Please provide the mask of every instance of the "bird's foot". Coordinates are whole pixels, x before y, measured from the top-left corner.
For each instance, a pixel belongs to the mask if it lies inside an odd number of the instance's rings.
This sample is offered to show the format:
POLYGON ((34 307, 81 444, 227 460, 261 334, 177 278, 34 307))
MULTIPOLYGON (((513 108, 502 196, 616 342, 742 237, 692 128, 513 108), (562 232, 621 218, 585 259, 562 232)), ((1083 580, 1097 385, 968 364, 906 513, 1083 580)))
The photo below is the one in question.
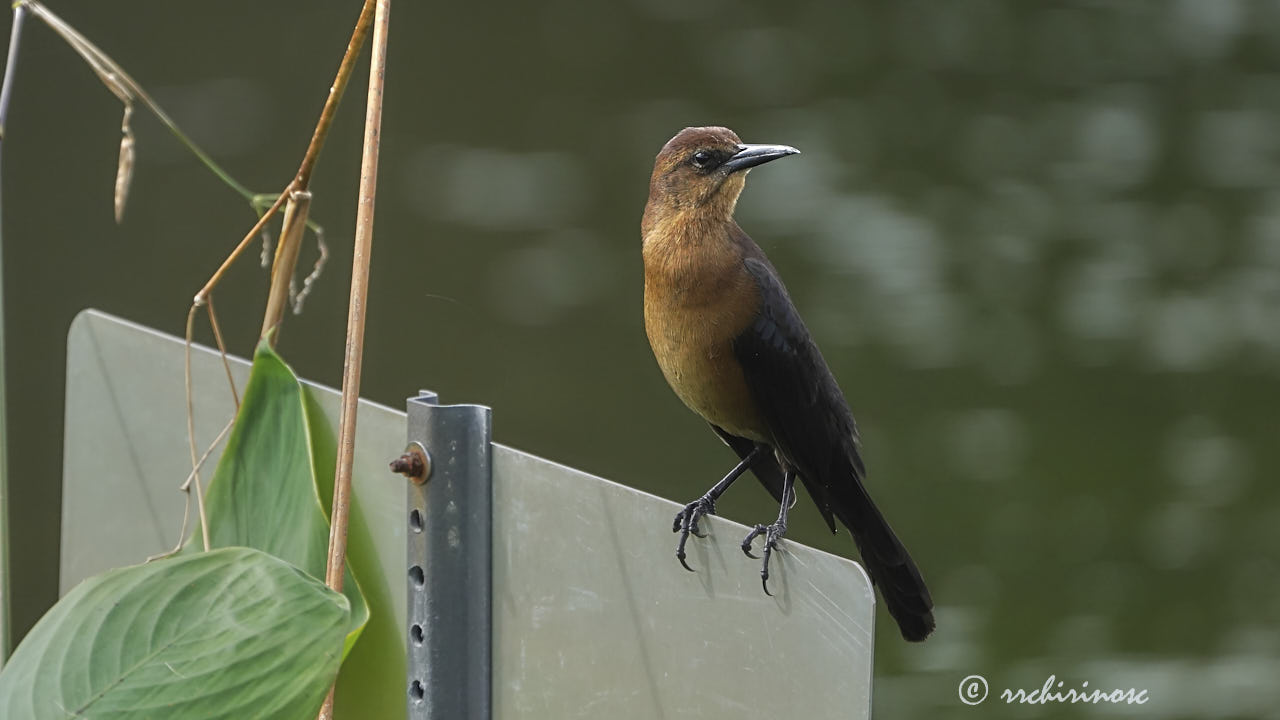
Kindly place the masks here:
POLYGON ((778 542, 782 539, 786 532, 787 528, 785 521, 781 520, 771 525, 757 525, 744 539, 741 544, 741 548, 746 555, 754 559, 760 559, 751 552, 753 541, 758 537, 763 535, 765 540, 762 556, 762 563, 761 576, 763 589, 766 595, 772 595, 768 588, 769 570, 769 564, 772 553, 777 547, 778 542))
POLYGON ((686 570, 693 571, 686 561, 686 543, 690 534, 700 538, 705 537, 699 530, 698 522, 705 516, 716 514, 714 499, 704 496, 686 505, 675 517, 673 524, 673 532, 681 533, 676 553, 676 557, 686 570))

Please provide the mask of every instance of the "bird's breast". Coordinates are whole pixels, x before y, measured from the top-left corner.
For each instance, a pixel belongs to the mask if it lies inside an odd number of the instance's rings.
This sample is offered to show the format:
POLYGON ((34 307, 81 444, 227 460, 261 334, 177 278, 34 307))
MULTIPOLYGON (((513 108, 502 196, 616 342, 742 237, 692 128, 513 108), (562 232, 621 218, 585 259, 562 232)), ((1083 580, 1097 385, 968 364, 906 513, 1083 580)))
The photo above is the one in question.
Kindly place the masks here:
POLYGON ((656 359, 668 383, 683 402, 706 420, 735 435, 759 441, 767 441, 768 431, 761 418, 734 352, 733 341, 752 320, 758 307, 758 291, 747 273, 711 264, 691 271, 687 268, 650 268, 647 263, 644 305, 646 331, 656 359))

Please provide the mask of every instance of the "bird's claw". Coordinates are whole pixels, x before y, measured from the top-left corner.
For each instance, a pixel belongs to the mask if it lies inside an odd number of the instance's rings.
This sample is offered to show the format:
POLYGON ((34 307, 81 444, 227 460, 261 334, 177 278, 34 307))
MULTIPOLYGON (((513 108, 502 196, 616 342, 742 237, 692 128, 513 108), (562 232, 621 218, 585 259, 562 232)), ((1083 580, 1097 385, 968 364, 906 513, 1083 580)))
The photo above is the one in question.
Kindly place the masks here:
POLYGON ((769 570, 769 562, 773 551, 777 549, 777 545, 784 535, 787 528, 784 522, 780 521, 770 525, 756 525, 741 543, 741 548, 746 555, 754 559, 762 559, 762 567, 761 571, 762 585, 765 594, 773 597, 768 588, 769 570), (762 534, 765 539, 763 549, 762 558, 758 558, 751 551, 753 541, 762 534))
POLYGON ((680 563, 687 571, 692 572, 696 572, 690 566, 687 562, 683 549, 677 550, 677 558, 680 563))
POLYGON ((760 559, 751 552, 753 540, 768 531, 768 526, 762 525, 756 525, 744 539, 741 543, 741 549, 747 556, 753 559, 760 559))
POLYGON ((693 572, 686 560, 686 544, 690 534, 700 538, 705 538, 705 534, 699 531, 698 523, 700 519, 706 516, 715 514, 715 501, 704 496, 685 506, 674 518, 672 531, 681 533, 676 553, 677 559, 686 570, 693 572))

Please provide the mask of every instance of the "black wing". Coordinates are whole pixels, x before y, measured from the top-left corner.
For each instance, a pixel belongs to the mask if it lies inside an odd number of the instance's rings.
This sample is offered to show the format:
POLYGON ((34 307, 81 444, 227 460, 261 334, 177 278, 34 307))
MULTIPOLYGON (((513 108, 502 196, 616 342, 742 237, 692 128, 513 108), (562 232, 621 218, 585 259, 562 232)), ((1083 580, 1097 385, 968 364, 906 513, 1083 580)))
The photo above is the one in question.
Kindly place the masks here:
POLYGON ((778 448, 798 472, 805 487, 834 531, 835 500, 832 483, 848 484, 851 478, 859 482, 866 472, 859 453, 856 424, 836 382, 772 266, 763 258, 748 258, 745 263, 760 291, 760 310, 754 322, 735 340, 734 351, 741 365, 748 385, 778 448))
POLYGON ((772 266, 761 257, 749 257, 743 262, 758 285, 761 306, 756 318, 734 341, 734 350, 754 400, 762 414, 775 443, 787 463, 793 466, 830 525, 833 515, 851 531, 872 580, 879 585, 889 611, 908 640, 922 640, 933 630, 932 601, 917 567, 871 499, 864 486, 865 468, 860 455, 856 424, 837 383, 772 266))

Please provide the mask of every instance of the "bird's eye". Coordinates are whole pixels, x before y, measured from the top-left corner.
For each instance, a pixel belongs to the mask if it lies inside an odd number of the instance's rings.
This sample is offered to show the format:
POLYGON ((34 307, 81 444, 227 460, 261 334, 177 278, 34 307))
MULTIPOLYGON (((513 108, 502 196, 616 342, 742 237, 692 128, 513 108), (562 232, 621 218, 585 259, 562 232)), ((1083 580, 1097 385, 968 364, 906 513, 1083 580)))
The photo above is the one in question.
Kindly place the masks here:
POLYGON ((708 169, 714 162, 714 157, 710 152, 703 150, 699 150, 693 154, 691 161, 694 166, 699 169, 708 169))

